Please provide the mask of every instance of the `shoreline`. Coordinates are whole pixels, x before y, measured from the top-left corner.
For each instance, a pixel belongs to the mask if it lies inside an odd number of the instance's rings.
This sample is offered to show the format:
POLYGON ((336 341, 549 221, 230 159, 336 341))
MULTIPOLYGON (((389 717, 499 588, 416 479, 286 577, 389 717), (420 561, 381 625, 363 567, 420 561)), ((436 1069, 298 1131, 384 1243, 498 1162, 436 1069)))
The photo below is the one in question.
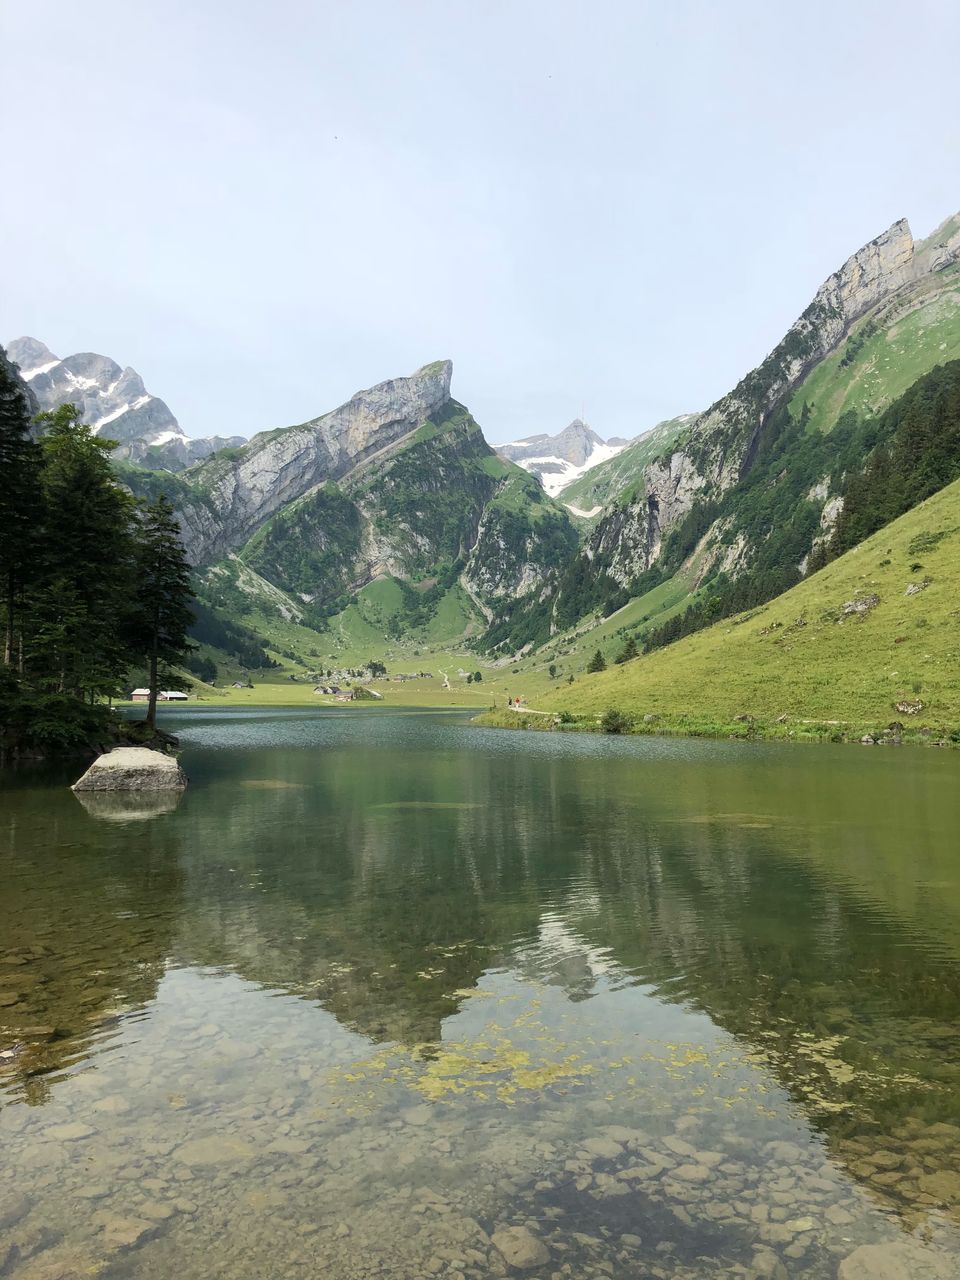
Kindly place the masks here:
POLYGON ((786 717, 772 723, 744 717, 727 720, 693 716, 657 714, 649 719, 623 717, 616 727, 604 727, 602 714, 561 717, 561 713, 530 710, 518 712, 503 708, 491 708, 473 718, 472 723, 481 727, 519 731, 592 733, 613 736, 643 736, 746 741, 768 741, 876 746, 920 746, 952 749, 960 746, 960 730, 924 724, 913 726, 898 721, 879 726, 876 722, 820 721, 786 717))

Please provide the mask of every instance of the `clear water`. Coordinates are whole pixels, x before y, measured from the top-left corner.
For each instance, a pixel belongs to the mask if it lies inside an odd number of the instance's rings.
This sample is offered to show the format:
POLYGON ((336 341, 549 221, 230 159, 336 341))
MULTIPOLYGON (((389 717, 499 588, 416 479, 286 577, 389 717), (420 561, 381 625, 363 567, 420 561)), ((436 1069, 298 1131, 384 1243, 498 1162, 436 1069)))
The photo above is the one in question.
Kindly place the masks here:
POLYGON ((0 783, 0 1275, 42 1280, 95 1275, 142 1277, 617 1277, 830 1276, 861 1245, 908 1243, 932 1277, 960 1274, 960 754, 500 733, 474 728, 457 714, 346 711, 187 711, 168 715, 192 783, 179 802, 80 800, 48 772, 7 773, 0 783))

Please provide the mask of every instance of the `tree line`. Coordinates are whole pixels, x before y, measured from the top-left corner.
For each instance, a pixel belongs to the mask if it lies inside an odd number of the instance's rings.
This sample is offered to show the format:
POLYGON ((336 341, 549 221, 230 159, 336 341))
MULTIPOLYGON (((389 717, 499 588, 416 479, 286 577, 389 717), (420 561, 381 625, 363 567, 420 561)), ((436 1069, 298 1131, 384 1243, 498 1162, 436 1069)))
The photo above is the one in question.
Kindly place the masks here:
POLYGON ((164 496, 140 503, 118 483, 109 458, 115 443, 95 437, 73 404, 34 416, 28 392, 10 363, 0 354, 0 624, 2 628, 2 664, 0 668, 0 749, 11 754, 33 753, 46 755, 81 749, 111 739, 117 728, 109 702, 123 690, 129 670, 147 668, 151 694, 146 713, 146 728, 155 730, 157 692, 171 665, 182 661, 189 646, 191 580, 172 507, 164 496))

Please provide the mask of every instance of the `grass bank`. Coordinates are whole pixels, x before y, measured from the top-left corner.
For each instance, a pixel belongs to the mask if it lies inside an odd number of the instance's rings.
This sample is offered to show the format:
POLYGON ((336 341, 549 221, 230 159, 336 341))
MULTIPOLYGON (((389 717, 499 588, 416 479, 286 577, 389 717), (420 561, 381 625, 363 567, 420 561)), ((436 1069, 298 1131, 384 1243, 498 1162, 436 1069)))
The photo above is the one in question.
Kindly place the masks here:
POLYGON ((554 713, 552 718, 512 717, 505 709, 481 717, 481 723, 513 728, 558 727, 599 731, 606 716, 608 731, 724 737, 846 741, 868 736, 890 741, 956 742, 960 735, 960 484, 956 482, 771 603, 629 662, 548 690, 533 706, 554 713))

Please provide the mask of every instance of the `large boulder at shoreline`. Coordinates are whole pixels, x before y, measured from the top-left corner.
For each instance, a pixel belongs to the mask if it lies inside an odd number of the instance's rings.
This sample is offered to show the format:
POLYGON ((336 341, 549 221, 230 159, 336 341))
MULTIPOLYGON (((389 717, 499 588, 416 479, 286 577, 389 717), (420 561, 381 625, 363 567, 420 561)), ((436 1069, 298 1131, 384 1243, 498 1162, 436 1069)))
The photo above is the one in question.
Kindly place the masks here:
POLYGON ((73 791, 150 791, 180 789, 187 785, 187 779, 175 758, 161 752, 141 747, 119 747, 98 757, 73 787, 73 791))

